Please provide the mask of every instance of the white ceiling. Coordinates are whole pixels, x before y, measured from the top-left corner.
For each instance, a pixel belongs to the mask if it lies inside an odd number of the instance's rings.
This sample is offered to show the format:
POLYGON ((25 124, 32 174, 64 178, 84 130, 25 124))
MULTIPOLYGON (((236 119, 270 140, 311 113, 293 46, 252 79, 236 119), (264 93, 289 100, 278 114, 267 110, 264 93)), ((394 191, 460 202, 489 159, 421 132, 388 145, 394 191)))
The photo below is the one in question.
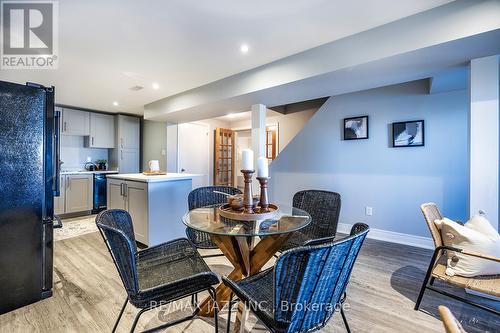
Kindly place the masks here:
POLYGON ((154 101, 267 63, 316 46, 390 22, 447 3, 452 0, 359 0, 355 1, 335 0, 249 0, 151 0, 147 1, 127 0, 65 0, 59 2, 59 70, 0 70, 0 80, 22 82, 29 81, 56 86, 56 100, 60 104, 114 112, 143 113, 143 105, 154 101), (251 48, 245 56, 239 52, 240 43, 247 43, 251 48), (143 90, 135 92, 128 89, 136 85, 145 86, 143 90), (160 85, 160 90, 153 90, 151 86, 154 81, 160 85), (112 106, 113 101, 119 101, 119 107, 112 106))

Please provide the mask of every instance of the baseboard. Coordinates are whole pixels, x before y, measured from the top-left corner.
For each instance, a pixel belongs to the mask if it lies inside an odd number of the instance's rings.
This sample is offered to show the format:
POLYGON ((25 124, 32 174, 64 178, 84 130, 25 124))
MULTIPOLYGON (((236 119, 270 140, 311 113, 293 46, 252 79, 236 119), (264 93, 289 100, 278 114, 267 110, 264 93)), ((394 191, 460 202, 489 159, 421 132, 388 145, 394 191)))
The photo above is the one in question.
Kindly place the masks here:
MULTIPOLYGON (((432 238, 412 235, 379 229, 371 228, 369 234, 368 232, 367 238, 390 242, 394 243, 407 245, 422 248, 429 249, 433 250, 435 247, 432 238)), ((338 228, 338 232, 343 233, 349 234, 352 225, 343 223, 339 223, 338 228)))

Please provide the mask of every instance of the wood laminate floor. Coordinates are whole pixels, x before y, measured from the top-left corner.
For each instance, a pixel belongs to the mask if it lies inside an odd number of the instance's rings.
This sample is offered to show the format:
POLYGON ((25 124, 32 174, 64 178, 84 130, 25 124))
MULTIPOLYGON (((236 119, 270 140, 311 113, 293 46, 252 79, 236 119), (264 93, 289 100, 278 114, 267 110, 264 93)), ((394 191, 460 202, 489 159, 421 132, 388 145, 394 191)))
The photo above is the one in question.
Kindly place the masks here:
MULTIPOLYGON (((500 332, 500 318, 428 291, 423 301, 421 311, 414 311, 413 306, 432 251, 367 239, 355 265, 348 289, 348 300, 349 308, 346 313, 353 332, 445 332, 437 316, 437 305, 446 304, 464 325, 468 332, 500 332)), ((91 233, 55 242, 54 269, 54 295, 50 298, 0 316, 0 332, 110 332, 125 297, 125 292, 118 275, 99 233, 91 233)), ((159 311, 151 311, 142 316, 138 326, 141 330, 161 324, 163 320, 180 317, 188 313, 178 308, 159 311)), ((165 330, 169 332, 213 332, 213 320, 204 318, 193 320, 165 330)), ((206 259, 214 271, 225 275, 231 271, 230 263, 222 257, 206 259)), ((129 304, 118 328, 118 332, 128 332, 137 310, 129 304)), ((322 331, 327 332, 346 332, 338 313, 322 331)), ((265 328, 250 314, 246 327, 253 332, 266 332, 265 328)), ((225 330, 227 313, 220 315, 220 328, 225 330)), ((453 289, 457 293, 464 295, 463 290, 453 289)))

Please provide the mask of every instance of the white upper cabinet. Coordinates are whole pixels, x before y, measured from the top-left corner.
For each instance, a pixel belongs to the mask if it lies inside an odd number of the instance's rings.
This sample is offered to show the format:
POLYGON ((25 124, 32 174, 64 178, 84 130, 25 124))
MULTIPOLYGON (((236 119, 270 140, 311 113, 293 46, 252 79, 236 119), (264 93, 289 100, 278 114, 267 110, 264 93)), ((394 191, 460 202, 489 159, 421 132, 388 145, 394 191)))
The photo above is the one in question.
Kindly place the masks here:
POLYGON ((85 146, 93 148, 115 148, 115 127, 114 116, 105 114, 97 113, 90 113, 90 132, 89 137, 85 139, 85 146))
POLYGON ((64 108, 62 110, 62 115, 61 134, 65 135, 86 136, 90 134, 89 121, 90 123, 89 117, 90 118, 89 112, 64 108))

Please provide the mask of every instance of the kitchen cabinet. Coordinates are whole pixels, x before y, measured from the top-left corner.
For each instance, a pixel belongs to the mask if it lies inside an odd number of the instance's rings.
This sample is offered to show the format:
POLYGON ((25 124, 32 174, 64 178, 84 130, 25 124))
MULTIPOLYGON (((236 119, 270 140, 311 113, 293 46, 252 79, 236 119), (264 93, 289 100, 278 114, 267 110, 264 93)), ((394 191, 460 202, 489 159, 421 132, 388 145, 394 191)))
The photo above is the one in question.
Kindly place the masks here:
POLYGON ((65 214, 77 212, 88 211, 93 208, 93 175, 89 174, 73 174, 71 175, 66 175, 65 184, 65 214))
POLYGON ((89 112, 78 110, 71 109, 67 108, 62 108, 62 115, 61 134, 64 135, 87 136, 90 135, 90 129, 89 125, 90 121, 90 116, 89 112))
POLYGON ((108 209, 123 209, 129 212, 131 216, 136 240, 144 244, 149 244, 148 229, 148 190, 147 183, 144 183, 132 181, 125 181, 118 179, 108 179, 107 197, 108 209))
POLYGON ((107 209, 121 209, 126 210, 126 204, 125 200, 127 198, 123 195, 124 183, 123 181, 114 179, 109 179, 108 177, 107 182, 107 209))
POLYGON ((54 197, 54 212, 56 215, 60 215, 65 213, 65 182, 66 176, 64 175, 60 175, 60 196, 58 197, 54 197))
POLYGON ((115 120, 116 134, 116 138, 117 148, 111 150, 110 160, 112 167, 117 168, 120 173, 139 173, 140 149, 140 119, 132 116, 118 115, 115 120))
POLYGON ((139 172, 139 149, 120 149, 119 158, 119 162, 118 169, 120 173, 135 173, 139 172))
POLYGON ((90 131, 89 135, 85 140, 85 146, 92 148, 115 148, 115 120, 113 115, 112 115, 91 112, 90 115, 90 131))
POLYGON ((122 115, 118 115, 118 132, 119 144, 121 149, 139 149, 140 145, 140 119, 136 117, 122 115))
POLYGON ((131 216, 133 223, 135 236, 138 241, 145 244, 148 244, 148 200, 147 193, 148 189, 146 183, 127 181, 125 190, 124 191, 126 195, 126 206, 127 210, 131 216))
POLYGON ((108 176, 107 191, 108 208, 125 209, 131 215, 136 240, 148 246, 152 246, 185 236, 185 227, 181 220, 188 209, 187 198, 192 188, 192 181, 193 175, 168 173, 168 175, 152 176, 146 176, 141 173, 135 174, 114 174, 108 176))

